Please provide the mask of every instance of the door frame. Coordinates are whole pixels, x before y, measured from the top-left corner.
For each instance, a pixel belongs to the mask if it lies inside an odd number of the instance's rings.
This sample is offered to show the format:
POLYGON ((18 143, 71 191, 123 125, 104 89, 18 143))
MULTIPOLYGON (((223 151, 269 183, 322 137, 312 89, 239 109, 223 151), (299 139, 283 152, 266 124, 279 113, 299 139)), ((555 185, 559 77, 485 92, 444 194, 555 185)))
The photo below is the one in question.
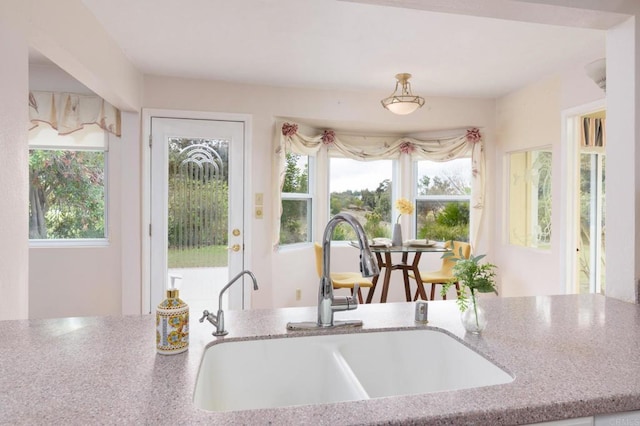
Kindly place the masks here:
POLYGON ((579 208, 577 203, 579 180, 579 168, 577 139, 579 135, 579 117, 587 114, 606 109, 606 99, 600 100, 566 109, 561 112, 561 158, 562 162, 561 179, 562 184, 561 199, 571 201, 566 204, 565 212, 561 217, 561 227, 564 231, 564 236, 562 244, 562 253, 564 253, 564 267, 562 272, 564 287, 559 289, 566 294, 575 294, 577 275, 576 271, 578 259, 576 252, 579 236, 579 232, 575 223, 579 208))
MULTIPOLYGON (((247 114, 227 113, 162 109, 151 109, 143 108, 142 113, 142 170, 141 231, 142 248, 141 259, 142 265, 141 278, 142 282, 141 295, 141 313, 152 313, 154 308, 151 304, 151 276, 150 272, 151 264, 151 237, 149 231, 150 227, 151 207, 151 150, 150 146, 151 134, 151 118, 196 119, 223 121, 235 121, 244 123, 244 152, 243 167, 244 193, 242 198, 243 202, 244 244, 244 264, 246 269, 251 269, 252 261, 251 257, 252 249, 251 238, 245 238, 251 235, 251 216, 250 212, 252 188, 252 182, 250 178, 252 124, 252 116, 247 114)), ((250 284, 246 282, 241 303, 242 309, 248 308, 251 304, 251 297, 250 284)))

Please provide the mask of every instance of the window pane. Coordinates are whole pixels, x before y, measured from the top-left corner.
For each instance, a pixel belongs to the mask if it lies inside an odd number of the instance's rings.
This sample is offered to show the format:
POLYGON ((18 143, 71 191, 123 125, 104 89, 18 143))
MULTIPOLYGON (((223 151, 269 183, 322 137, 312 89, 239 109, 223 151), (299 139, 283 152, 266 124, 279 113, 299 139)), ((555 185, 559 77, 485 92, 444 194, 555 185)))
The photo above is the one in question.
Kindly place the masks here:
POLYGON ((471 158, 459 158, 447 162, 423 161, 417 162, 417 195, 471 195, 471 158))
POLYGON ((423 161, 417 162, 416 236, 421 239, 423 238, 442 241, 454 240, 461 241, 469 241, 469 203, 471 191, 471 158, 459 158, 447 162, 423 161))
POLYGON ((290 244, 310 241, 311 229, 311 222, 310 218, 311 206, 311 200, 307 199, 298 200, 296 199, 283 199, 282 204, 283 212, 281 218, 280 244, 290 244))
POLYGON ((550 249, 551 234, 551 152, 543 150, 532 150, 523 152, 509 153, 509 240, 510 244, 546 249, 550 249))
POLYGON ((469 201, 431 200, 420 199, 416 201, 417 238, 444 241, 456 240, 457 241, 468 241, 469 237, 469 201))
MULTIPOLYGON (((367 161, 367 162, 341 158, 330 158, 330 215, 333 216, 339 213, 350 213, 362 224, 369 238, 391 237, 392 192, 391 182, 392 176, 392 160, 367 161)), ((340 224, 336 229, 333 236, 333 240, 348 240, 355 239, 355 234, 351 227, 345 224, 340 224)))
POLYGON ((30 192, 29 197, 29 235, 31 239, 65 239, 106 238, 105 221, 105 153, 101 151, 46 150, 32 149, 29 153, 30 192))
POLYGON ((284 183, 282 191, 284 193, 308 193, 309 169, 309 157, 292 153, 286 153, 286 167, 284 183))
POLYGON ((580 233, 578 257, 579 293, 603 293, 605 289, 605 272, 606 268, 605 257, 605 196, 606 166, 605 155, 600 153, 582 151, 580 155, 580 209, 579 213, 580 233))

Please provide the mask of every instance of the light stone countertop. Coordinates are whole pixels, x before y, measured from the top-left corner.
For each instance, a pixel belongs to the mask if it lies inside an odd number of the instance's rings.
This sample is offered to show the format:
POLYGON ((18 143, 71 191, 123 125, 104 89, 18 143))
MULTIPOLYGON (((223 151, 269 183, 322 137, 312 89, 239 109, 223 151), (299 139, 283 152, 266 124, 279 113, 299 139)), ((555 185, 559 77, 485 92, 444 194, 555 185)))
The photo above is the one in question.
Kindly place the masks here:
MULTIPOLYGON (((213 338, 211 325, 198 323, 199 312, 191 312, 190 349, 186 353, 168 356, 155 355, 155 316, 99 317, 40 320, 0 321, 0 388, 0 424, 21 425, 54 424, 77 425, 104 424, 272 424, 276 425, 412 424, 523 424, 640 409, 640 306, 596 295, 569 295, 519 298, 486 298, 481 300, 488 313, 489 325, 480 337, 464 334, 455 301, 429 302, 429 327, 442 329, 456 336, 516 377, 512 383, 473 389, 309 406, 217 413, 204 411, 192 406, 192 396, 201 355, 209 343, 260 336, 303 335, 285 330, 286 322, 316 320, 315 307, 225 312, 228 334, 224 339, 213 338)), ((365 329, 414 327, 414 303, 360 305, 356 311, 336 313, 336 319, 363 319, 365 329)))

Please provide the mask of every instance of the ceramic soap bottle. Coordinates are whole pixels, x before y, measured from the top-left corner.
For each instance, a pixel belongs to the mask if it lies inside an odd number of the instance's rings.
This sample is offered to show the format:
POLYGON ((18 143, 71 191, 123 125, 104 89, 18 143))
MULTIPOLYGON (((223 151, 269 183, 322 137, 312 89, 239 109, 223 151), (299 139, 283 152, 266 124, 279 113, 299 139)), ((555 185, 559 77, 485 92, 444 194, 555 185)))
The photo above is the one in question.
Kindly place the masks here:
POLYGON ((179 298, 179 291, 175 283, 177 276, 171 276, 171 286, 166 293, 166 299, 161 302, 157 307, 156 314, 156 340, 157 352, 164 355, 182 353, 188 349, 189 337, 189 308, 187 304, 179 298))

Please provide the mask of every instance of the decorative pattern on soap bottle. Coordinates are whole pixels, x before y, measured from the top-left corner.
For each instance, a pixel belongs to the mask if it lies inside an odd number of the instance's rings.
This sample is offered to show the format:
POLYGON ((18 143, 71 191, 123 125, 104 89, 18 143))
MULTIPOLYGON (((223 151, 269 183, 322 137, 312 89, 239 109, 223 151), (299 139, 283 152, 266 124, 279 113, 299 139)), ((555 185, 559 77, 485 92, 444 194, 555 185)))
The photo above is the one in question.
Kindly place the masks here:
POLYGON ((156 312, 156 340, 157 352, 164 355, 182 353, 188 349, 189 337, 189 308, 187 304, 179 298, 177 290, 169 290, 167 293, 167 298, 158 305, 156 312))

